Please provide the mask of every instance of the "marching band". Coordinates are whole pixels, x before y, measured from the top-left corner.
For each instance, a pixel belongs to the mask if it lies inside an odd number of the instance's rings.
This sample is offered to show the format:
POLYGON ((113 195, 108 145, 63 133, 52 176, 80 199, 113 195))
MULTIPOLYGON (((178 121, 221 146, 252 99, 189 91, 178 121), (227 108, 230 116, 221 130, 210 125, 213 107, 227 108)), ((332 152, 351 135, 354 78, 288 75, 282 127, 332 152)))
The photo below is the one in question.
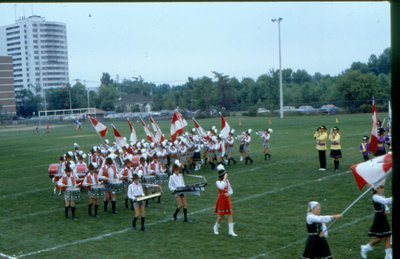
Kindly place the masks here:
MULTIPOLYGON (((240 143, 239 151, 246 165, 254 163, 250 156, 251 128, 244 132, 239 136, 234 137, 234 130, 230 130, 226 137, 221 134, 217 135, 217 131, 214 125, 205 136, 197 135, 195 129, 178 137, 175 141, 164 140, 159 143, 148 144, 144 140, 120 146, 115 143, 111 146, 106 139, 102 144, 92 147, 88 155, 84 154, 78 144, 74 144, 75 152, 68 151, 61 157, 58 164, 50 164, 49 169, 49 175, 53 181, 55 195, 64 190, 65 215, 67 219, 71 207, 72 219, 76 221, 75 202, 79 200, 81 188, 87 189, 88 195, 88 215, 98 218, 99 199, 104 198, 104 212, 107 212, 108 202, 112 203, 112 214, 117 214, 116 207, 117 195, 123 192, 125 200, 125 208, 129 209, 129 201, 134 214, 131 227, 136 230, 136 221, 141 217, 141 230, 146 232, 145 223, 145 207, 150 199, 158 198, 159 204, 162 195, 161 184, 168 184, 169 189, 176 199, 176 207, 171 219, 177 222, 179 211, 183 209, 183 221, 188 223, 188 204, 186 194, 200 195, 200 191, 204 191, 206 183, 191 185, 185 185, 184 175, 193 176, 191 170, 199 171, 202 166, 209 165, 211 169, 216 169, 218 176, 216 183, 218 195, 214 211, 217 216, 213 229, 215 236, 219 234, 220 225, 225 215, 228 217, 228 235, 234 237, 238 236, 234 231, 232 204, 230 198, 233 193, 232 187, 228 179, 228 173, 224 167, 237 162, 232 156, 236 139, 240 143), (94 204, 94 215, 91 211, 94 204), (154 191, 154 186, 158 191, 154 191)), ((341 214, 326 216, 320 216, 320 203, 311 201, 308 205, 308 213, 306 217, 308 236, 303 258, 331 258, 329 247, 325 239, 327 233, 325 223, 342 218, 341 214)), ((391 198, 387 199, 383 197, 383 187, 378 187, 373 198, 376 215, 373 225, 369 234, 375 238, 365 245, 361 246, 361 254, 365 259, 367 253, 372 250, 372 246, 384 240, 387 255, 391 256, 390 237, 390 228, 386 218, 387 205, 391 203, 391 198)), ((327 139, 331 144, 330 157, 333 158, 335 172, 339 167, 339 160, 342 156, 340 142, 339 128, 334 126, 328 135, 326 126, 320 125, 314 135, 319 156, 320 171, 326 171, 326 161, 327 139)), ((256 131, 256 135, 262 139, 264 160, 271 160, 271 155, 269 151, 272 129, 268 128, 263 132, 256 131)), ((363 154, 364 160, 368 160, 368 137, 365 136, 359 150, 363 154)), ((381 135, 383 148, 386 140, 381 135)))

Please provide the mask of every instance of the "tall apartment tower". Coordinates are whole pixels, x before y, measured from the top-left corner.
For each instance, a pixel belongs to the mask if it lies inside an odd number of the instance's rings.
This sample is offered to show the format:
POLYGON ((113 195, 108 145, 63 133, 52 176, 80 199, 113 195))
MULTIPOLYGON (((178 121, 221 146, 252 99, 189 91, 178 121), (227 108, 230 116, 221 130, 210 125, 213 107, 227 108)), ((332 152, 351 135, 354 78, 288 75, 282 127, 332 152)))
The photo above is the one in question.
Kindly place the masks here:
POLYGON ((37 85, 43 90, 51 88, 56 88, 65 87, 69 82, 68 58, 66 26, 62 23, 45 21, 44 17, 34 15, 27 18, 23 17, 17 20, 15 24, 3 26, 0 27, 0 56, 12 56, 13 62, 14 83, 16 95, 20 90, 29 88, 34 94, 37 85))
POLYGON ((0 56, 0 106, 1 104, 0 113, 4 111, 13 115, 16 115, 16 102, 14 88, 13 76, 12 57, 10 56, 0 56))

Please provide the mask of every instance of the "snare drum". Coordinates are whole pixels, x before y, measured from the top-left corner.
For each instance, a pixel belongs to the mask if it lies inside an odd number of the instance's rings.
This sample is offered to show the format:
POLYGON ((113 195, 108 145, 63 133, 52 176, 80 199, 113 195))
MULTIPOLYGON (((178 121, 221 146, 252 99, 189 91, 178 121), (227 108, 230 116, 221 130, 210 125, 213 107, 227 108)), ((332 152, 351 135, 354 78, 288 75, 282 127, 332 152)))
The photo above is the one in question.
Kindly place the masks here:
POLYGON ((69 200, 76 201, 80 200, 80 188, 74 187, 67 187, 65 191, 64 196, 65 200, 69 200))
POLYGON ((158 174, 156 174, 156 176, 155 183, 158 184, 167 183, 169 180, 168 174, 162 173, 158 174))
POLYGON ((104 185, 93 185, 88 191, 88 193, 89 197, 94 198, 100 198, 104 197, 105 189, 104 185))
POLYGON ((51 179, 52 178, 56 175, 58 174, 58 172, 59 164, 50 164, 48 170, 48 175, 51 179))
POLYGON ((87 170, 86 165, 84 164, 79 164, 81 165, 77 165, 76 168, 76 172, 78 177, 80 178, 84 178, 86 176, 87 170))
POLYGON ((156 176, 150 175, 143 175, 142 178, 143 179, 143 183, 148 184, 155 184, 156 178, 156 176))
POLYGON ((107 191, 110 192, 117 194, 118 194, 122 193, 123 187, 123 182, 119 180, 110 180, 107 185, 107 191))

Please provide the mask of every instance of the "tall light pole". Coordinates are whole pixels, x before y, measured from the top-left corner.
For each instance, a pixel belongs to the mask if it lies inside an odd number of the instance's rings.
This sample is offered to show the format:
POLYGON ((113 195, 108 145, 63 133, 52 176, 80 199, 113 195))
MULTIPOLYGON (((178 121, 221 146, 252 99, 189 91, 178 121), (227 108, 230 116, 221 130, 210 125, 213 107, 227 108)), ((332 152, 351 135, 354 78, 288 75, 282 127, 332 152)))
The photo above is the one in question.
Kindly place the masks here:
POLYGON ((280 104, 280 118, 282 118, 284 117, 283 108, 283 92, 282 81, 282 77, 281 58, 281 45, 280 26, 280 22, 284 19, 280 17, 278 18, 270 20, 273 22, 277 22, 278 24, 279 43, 279 86, 280 104))

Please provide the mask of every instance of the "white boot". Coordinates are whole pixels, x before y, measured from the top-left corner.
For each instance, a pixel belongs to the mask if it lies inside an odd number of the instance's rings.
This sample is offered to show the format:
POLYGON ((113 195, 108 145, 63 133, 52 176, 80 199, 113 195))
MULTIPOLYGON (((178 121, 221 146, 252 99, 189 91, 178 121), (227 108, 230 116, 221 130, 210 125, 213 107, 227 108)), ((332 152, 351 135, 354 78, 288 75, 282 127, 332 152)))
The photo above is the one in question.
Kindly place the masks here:
POLYGON ((367 254, 368 252, 373 250, 372 245, 371 247, 369 243, 366 245, 361 245, 361 251, 360 253, 362 258, 365 259, 367 258, 367 254))
POLYGON ((213 228, 215 236, 216 235, 220 234, 219 233, 219 226, 221 225, 216 222, 213 228))
POLYGON ((233 229, 234 227, 234 223, 228 223, 229 227, 229 232, 227 233, 231 236, 235 237, 238 235, 236 234, 235 234, 233 229))
POLYGON ((243 161, 243 156, 240 156, 240 161, 243 161))
POLYGON ((385 250, 385 254, 386 252, 385 259, 392 259, 392 248, 388 248, 386 249, 385 250))

